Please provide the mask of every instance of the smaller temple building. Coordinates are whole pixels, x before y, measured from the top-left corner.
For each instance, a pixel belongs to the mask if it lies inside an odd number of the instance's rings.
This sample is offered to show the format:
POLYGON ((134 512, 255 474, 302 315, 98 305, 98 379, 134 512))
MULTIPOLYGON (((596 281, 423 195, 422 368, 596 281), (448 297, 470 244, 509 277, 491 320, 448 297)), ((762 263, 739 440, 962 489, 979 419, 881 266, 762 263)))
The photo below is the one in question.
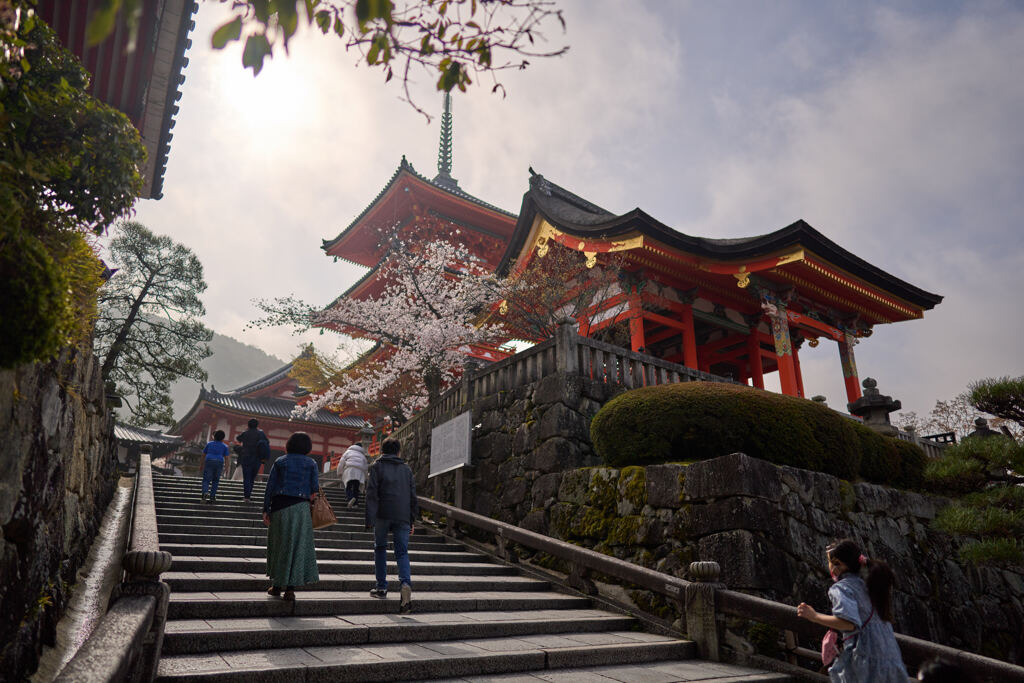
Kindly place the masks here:
POLYGON ((225 432, 229 446, 233 446, 237 435, 246 430, 249 419, 257 418, 260 427, 268 436, 271 449, 271 460, 284 453, 285 444, 292 433, 299 431, 306 432, 312 439, 313 449, 310 455, 322 465, 329 458, 336 462, 348 446, 364 438, 361 432, 365 424, 362 418, 351 416, 341 417, 334 412, 320 410, 312 416, 304 418, 292 418, 292 411, 308 395, 290 375, 292 362, 277 370, 246 385, 228 392, 219 392, 214 388, 202 388, 193 406, 169 432, 181 437, 188 446, 184 449, 185 461, 183 468, 186 472, 198 470, 201 463, 203 447, 218 429, 225 432))

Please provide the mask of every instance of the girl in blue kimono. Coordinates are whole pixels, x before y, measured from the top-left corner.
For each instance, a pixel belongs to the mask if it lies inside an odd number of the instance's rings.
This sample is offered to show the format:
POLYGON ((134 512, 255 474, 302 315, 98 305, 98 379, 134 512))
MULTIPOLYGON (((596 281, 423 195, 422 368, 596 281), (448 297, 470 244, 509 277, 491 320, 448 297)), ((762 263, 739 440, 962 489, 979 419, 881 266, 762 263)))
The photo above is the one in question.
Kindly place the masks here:
POLYGON ((797 609, 798 616, 838 632, 842 647, 828 671, 832 683, 906 683, 908 677, 892 627, 892 592, 894 581, 893 573, 886 563, 866 558, 853 540, 844 539, 826 548, 830 573, 835 583, 827 590, 832 606, 832 615, 819 614, 807 603, 801 603, 797 609), (868 569, 867 581, 860 577, 861 567, 868 569))

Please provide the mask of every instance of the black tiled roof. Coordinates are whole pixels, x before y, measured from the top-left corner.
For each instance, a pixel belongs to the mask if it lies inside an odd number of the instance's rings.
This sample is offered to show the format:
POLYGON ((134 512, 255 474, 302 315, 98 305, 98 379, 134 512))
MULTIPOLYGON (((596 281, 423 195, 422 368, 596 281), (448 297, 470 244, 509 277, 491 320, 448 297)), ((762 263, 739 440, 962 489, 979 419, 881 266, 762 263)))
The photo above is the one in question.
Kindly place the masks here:
POLYGON ((169 435, 156 430, 145 429, 123 424, 115 423, 114 430, 115 438, 119 441, 144 444, 183 444, 183 439, 179 436, 169 435))
POLYGON ((636 231, 682 251, 704 257, 727 260, 756 257, 800 243, 831 263, 887 291, 927 310, 941 302, 943 297, 923 290, 894 276, 871 264, 833 242, 803 220, 799 220, 777 231, 753 237, 722 239, 696 237, 684 234, 656 220, 638 208, 618 216, 581 198, 535 173, 530 179, 530 188, 524 195, 517 225, 498 269, 501 275, 511 266, 511 260, 519 254, 532 227, 535 217, 538 213, 559 230, 582 238, 591 237, 610 238, 636 231))
MULTIPOLYGON (((235 392, 226 394, 201 388, 196 404, 203 402, 230 410, 255 416, 288 420, 292 420, 292 412, 296 405, 296 401, 273 397, 250 398, 239 395, 235 392)), ((341 417, 330 411, 322 409, 311 417, 295 418, 296 422, 358 428, 363 425, 363 419, 354 417, 341 417)))
POLYGON ((442 179, 430 179, 418 173, 403 154, 400 164, 386 185, 362 212, 336 237, 330 240, 323 240, 321 248, 326 251, 337 242, 350 230, 361 221, 372 208, 390 189, 396 181, 403 170, 422 181, 447 193, 472 202, 480 206, 513 218, 517 215, 481 200, 465 192, 454 182, 446 182, 442 179))

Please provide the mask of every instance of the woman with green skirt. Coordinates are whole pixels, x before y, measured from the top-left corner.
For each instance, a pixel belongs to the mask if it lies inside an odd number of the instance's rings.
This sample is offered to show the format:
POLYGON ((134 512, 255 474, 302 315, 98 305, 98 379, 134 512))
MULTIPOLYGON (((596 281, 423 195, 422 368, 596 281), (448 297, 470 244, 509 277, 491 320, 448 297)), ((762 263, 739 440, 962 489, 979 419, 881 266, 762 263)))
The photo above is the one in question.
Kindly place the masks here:
POLYGON ((315 583, 319 580, 310 505, 319 493, 318 466, 308 455, 312 449, 311 438, 305 432, 296 432, 287 441, 285 454, 275 461, 268 476, 263 505, 263 523, 269 527, 267 551, 267 573, 272 582, 267 595, 295 600, 294 587, 315 583))

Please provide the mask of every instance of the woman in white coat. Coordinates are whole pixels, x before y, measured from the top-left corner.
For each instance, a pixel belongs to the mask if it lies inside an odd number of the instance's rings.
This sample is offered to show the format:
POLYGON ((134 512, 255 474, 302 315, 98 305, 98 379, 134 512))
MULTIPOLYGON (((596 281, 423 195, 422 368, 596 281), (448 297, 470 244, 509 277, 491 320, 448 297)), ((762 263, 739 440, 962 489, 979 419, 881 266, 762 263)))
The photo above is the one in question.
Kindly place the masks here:
POLYGON ((342 480, 346 482, 346 497, 350 508, 356 505, 360 489, 360 484, 366 481, 369 462, 364 448, 361 444, 357 443, 349 447, 343 455, 338 466, 341 471, 342 480))

